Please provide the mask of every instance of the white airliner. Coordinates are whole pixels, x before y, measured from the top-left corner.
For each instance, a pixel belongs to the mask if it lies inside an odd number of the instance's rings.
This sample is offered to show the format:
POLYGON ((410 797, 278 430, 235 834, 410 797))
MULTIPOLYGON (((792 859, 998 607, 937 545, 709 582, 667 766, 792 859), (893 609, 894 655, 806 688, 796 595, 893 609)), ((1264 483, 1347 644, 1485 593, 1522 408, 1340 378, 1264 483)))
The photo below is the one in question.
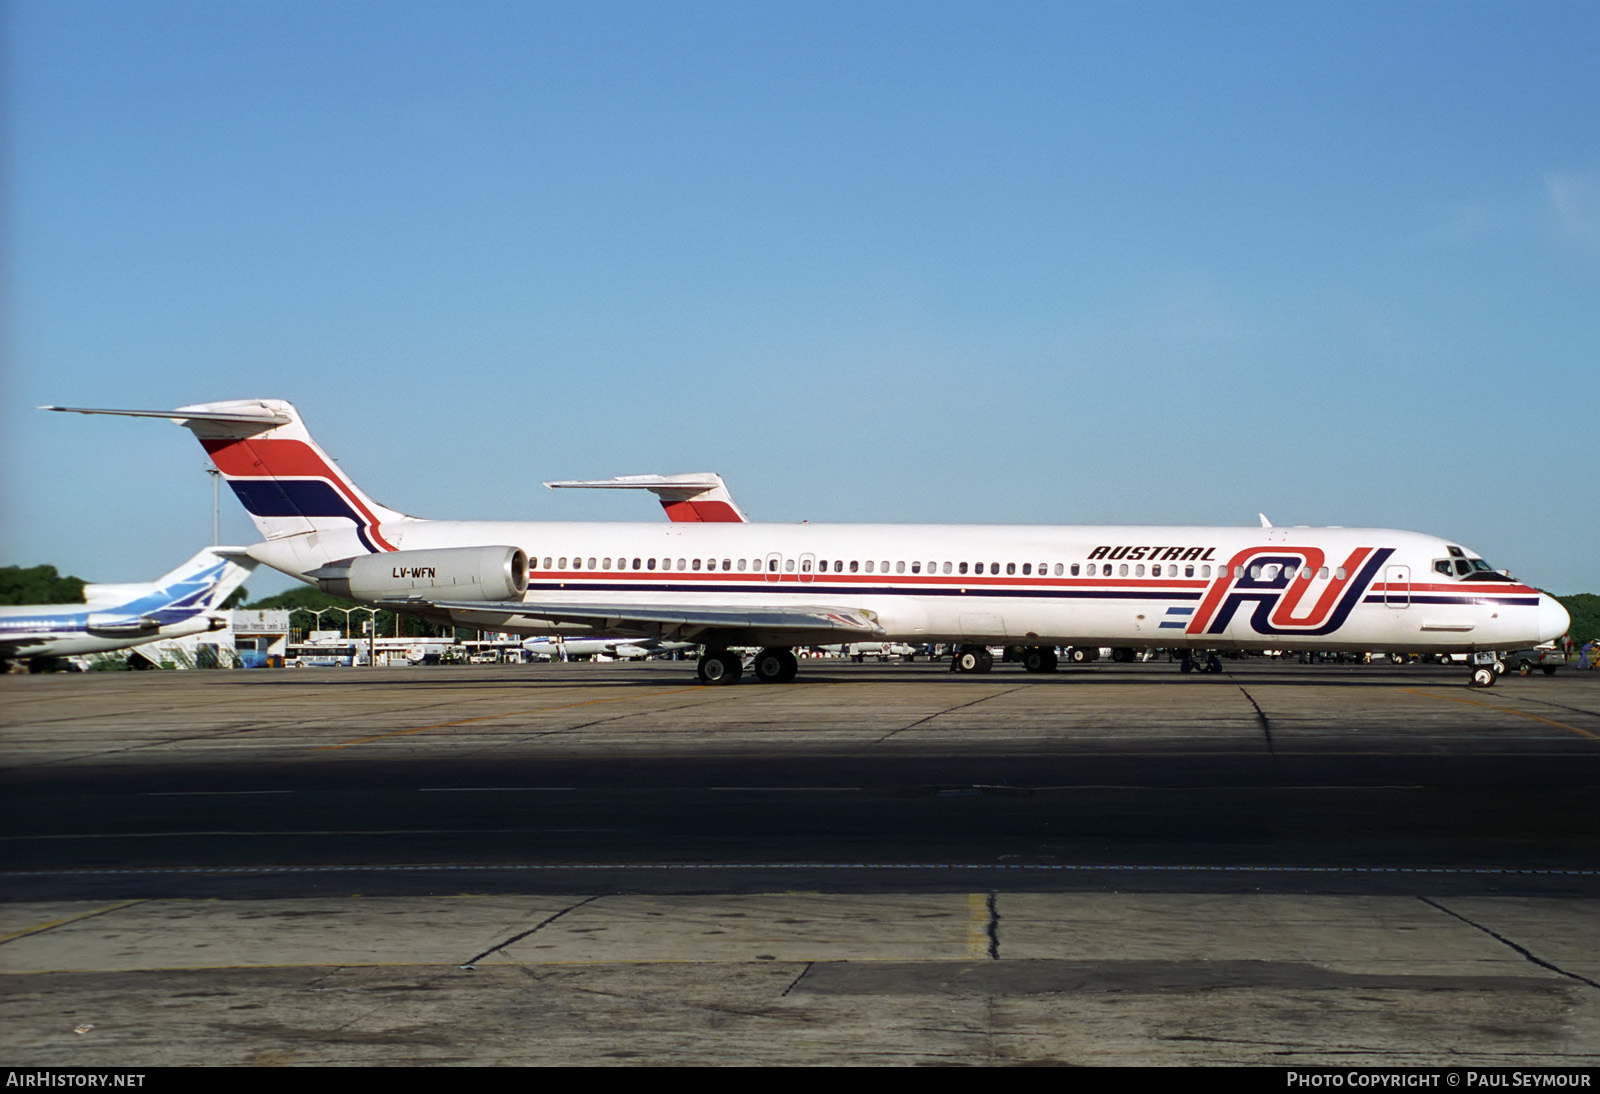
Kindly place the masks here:
POLYGON ((155 641, 221 629, 226 623, 217 613, 221 605, 258 563, 240 547, 212 547, 201 551, 190 560, 153 583, 84 585, 85 603, 0 607, 0 659, 61 657, 111 651, 155 641))
MULTIPOLYGON (((199 404, 168 411, 53 409, 171 419, 193 430, 264 536, 250 556, 332 593, 461 625, 532 634, 624 635, 701 643, 700 680, 732 684, 743 671, 735 647, 758 647, 753 670, 763 682, 785 682, 796 674, 795 646, 867 641, 958 643, 957 669, 982 672, 992 667, 987 645, 1021 645, 1029 670, 1053 670, 1058 646, 1426 652, 1474 652, 1530 646, 1565 633, 1570 619, 1559 602, 1505 575, 1459 545, 1426 534, 1378 529, 1287 527, 1097 527, 720 523, 566 523, 435 521, 411 517, 379 505, 357 488, 313 441, 292 404, 262 399, 199 404)), ((1495 676, 1488 664, 1473 666, 1473 684, 1489 687, 1495 676)))

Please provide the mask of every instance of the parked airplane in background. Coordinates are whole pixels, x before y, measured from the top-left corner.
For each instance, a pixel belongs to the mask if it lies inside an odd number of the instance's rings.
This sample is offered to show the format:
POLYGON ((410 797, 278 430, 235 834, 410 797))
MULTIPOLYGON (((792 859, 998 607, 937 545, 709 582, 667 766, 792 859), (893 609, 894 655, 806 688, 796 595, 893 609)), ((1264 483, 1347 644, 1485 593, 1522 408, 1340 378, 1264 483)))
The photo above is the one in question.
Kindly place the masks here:
MULTIPOLYGON (((328 592, 460 625, 533 634, 631 635, 703 644, 698 675, 707 683, 734 683, 743 669, 734 647, 759 647, 753 669, 762 681, 783 682, 796 675, 795 646, 874 641, 962 643, 955 665, 965 672, 990 669, 989 645, 1021 645, 1028 669, 1053 670, 1058 646, 1388 651, 1473 652, 1529 646, 1564 633, 1570 620, 1559 602, 1497 571, 1462 547, 1429 535, 1380 529, 1281 527, 1101 527, 695 523, 648 524, 431 521, 382 507, 358 489, 312 440, 293 406, 279 399, 216 402, 163 411, 52 409, 173 419, 195 433, 266 539, 250 556, 328 592)), ((1492 667, 1474 665, 1473 685, 1493 684, 1492 667)))
POLYGON ((210 547, 155 582, 131 584, 85 584, 85 603, 0 607, 0 661, 21 658, 53 658, 118 650, 154 641, 221 629, 226 624, 217 611, 258 562, 239 547, 210 547))

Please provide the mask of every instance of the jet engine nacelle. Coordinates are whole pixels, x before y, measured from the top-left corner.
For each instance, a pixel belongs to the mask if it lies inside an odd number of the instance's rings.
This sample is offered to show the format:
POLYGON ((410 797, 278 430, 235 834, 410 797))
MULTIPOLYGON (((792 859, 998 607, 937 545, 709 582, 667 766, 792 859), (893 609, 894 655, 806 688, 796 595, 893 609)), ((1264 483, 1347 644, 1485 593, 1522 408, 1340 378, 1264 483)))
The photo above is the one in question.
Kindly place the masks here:
POLYGON ((369 601, 404 598, 412 594, 461 600, 500 601, 522 599, 528 587, 528 559, 523 549, 509 546, 484 546, 478 547, 399 551, 359 556, 333 562, 306 573, 325 592, 352 600, 369 601))

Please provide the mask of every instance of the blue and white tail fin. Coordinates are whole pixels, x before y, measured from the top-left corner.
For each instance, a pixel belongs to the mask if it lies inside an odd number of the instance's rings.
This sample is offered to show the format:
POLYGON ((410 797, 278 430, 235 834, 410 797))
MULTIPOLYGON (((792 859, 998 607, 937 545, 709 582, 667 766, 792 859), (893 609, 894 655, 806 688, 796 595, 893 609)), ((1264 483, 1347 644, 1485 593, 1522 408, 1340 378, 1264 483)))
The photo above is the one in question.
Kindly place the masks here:
POLYGON ((243 547, 209 547, 154 582, 125 584, 85 584, 84 598, 91 610, 153 618, 162 623, 172 623, 199 613, 214 611, 239 587, 256 565, 243 547))
POLYGON ((66 407, 45 408, 82 413, 167 418, 193 431, 266 540, 279 540, 314 532, 324 543, 318 554, 335 557, 395 550, 393 526, 415 519, 380 505, 355 486, 313 440, 294 407, 284 400, 256 399, 197 404, 170 411, 138 411, 66 407))

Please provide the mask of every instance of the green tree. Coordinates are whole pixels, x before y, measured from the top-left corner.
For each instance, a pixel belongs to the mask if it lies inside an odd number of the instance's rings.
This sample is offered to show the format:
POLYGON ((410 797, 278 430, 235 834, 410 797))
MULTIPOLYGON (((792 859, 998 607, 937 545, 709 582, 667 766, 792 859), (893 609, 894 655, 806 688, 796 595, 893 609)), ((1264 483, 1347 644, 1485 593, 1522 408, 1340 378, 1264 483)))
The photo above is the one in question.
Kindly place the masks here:
POLYGON ((1600 595, 1589 593, 1555 597, 1567 610, 1572 619, 1569 633, 1573 640, 1580 644, 1600 637, 1600 595))
POLYGON ((0 604, 13 605, 84 603, 83 579, 72 576, 61 577, 54 566, 41 565, 28 568, 14 566, 0 567, 0 604))

